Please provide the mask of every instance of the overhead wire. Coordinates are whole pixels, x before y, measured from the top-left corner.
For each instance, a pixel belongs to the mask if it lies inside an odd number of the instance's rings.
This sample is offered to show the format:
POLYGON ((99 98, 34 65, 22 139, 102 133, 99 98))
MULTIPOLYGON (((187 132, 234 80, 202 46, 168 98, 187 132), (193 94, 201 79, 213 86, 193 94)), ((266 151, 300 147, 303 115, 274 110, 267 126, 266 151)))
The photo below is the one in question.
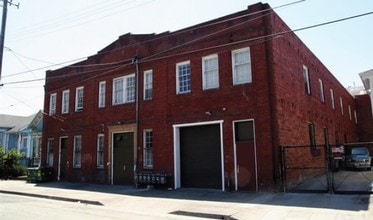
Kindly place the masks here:
MULTIPOLYGON (((263 40, 270 38, 278 37, 285 34, 297 32, 309 29, 327 25, 356 18, 373 14, 373 12, 367 12, 369 13, 365 13, 340 19, 335 20, 312 25, 305 27, 274 33, 262 36, 260 36, 233 42, 211 47, 206 48, 202 48, 191 51, 190 50, 179 54, 174 54, 167 56, 160 57, 156 58, 156 55, 158 56, 159 55, 166 52, 170 51, 170 50, 179 48, 179 47, 188 45, 189 43, 193 43, 199 40, 203 39, 207 36, 211 36, 213 34, 209 34, 203 37, 189 41, 181 45, 176 46, 172 48, 166 49, 156 54, 145 57, 139 60, 140 64, 142 62, 148 62, 152 61, 166 58, 172 56, 176 56, 187 53, 192 53, 215 48, 224 47, 235 44, 239 44, 247 42, 263 40)), ((98 77, 102 75, 101 74, 98 74, 94 77, 98 77)), ((123 67, 125 66, 119 66, 119 68, 123 67)), ((84 75, 85 72, 80 73, 84 75)), ((218 32, 213 33, 217 33, 221 31, 220 29, 218 32)), ((236 26, 232 26, 230 28, 234 27, 236 26)), ((126 64, 124 65, 128 65, 130 64, 126 64)), ((243 23, 238 24, 239 25, 243 23)))
MULTIPOLYGON (((216 47, 220 47, 227 46, 233 44, 237 44, 246 42, 259 40, 283 35, 288 33, 301 31, 309 29, 327 25, 352 19, 369 15, 373 14, 373 12, 369 12, 357 15, 343 18, 331 21, 321 23, 300 28, 284 31, 271 34, 252 38, 234 42, 216 46, 215 49, 216 47)), ((158 55, 162 53, 170 51, 171 49, 175 49, 180 47, 181 46, 186 46, 188 43, 187 41, 186 43, 177 46, 170 49, 170 48, 165 50, 158 53, 156 54, 158 55)), ((19 83, 30 82, 39 80, 43 80, 44 78, 42 79, 30 80, 14 82, 8 82, 3 84, 14 84, 19 83)), ((106 69, 96 69, 86 72, 80 72, 77 74, 83 74, 91 72, 98 72, 106 69)), ((153 61, 148 57, 153 57, 156 55, 151 55, 147 57, 142 58, 143 62, 146 61, 153 61)), ((196 42, 196 39, 189 41, 189 43, 191 43, 196 42)), ((125 65, 121 65, 117 68, 125 67, 124 66, 129 64, 123 64, 125 65)), ((206 48, 202 48, 195 51, 206 50, 206 48)), ((101 76, 101 74, 98 74, 93 77, 96 77, 101 76)), ((175 56, 178 54, 174 54, 171 56, 175 56)), ((188 51, 188 53, 192 52, 194 51, 188 51)), ((157 60, 162 58, 155 58, 157 60)), ((56 77, 61 77, 59 76, 53 76, 56 77)), ((199 39, 205 39, 203 38, 205 37, 201 38, 199 39)), ((211 35, 213 34, 209 34, 209 36, 211 35)), ((113 70, 109 70, 110 72, 113 70)))
MULTIPOLYGON (((60 31, 73 28, 89 23, 109 17, 123 12, 126 11, 139 7, 149 3, 156 0, 145 0, 145 1, 137 5, 119 10, 118 7, 113 7, 110 9, 118 9, 115 12, 108 13, 104 15, 97 17, 97 13, 93 13, 85 16, 87 17, 96 16, 95 18, 87 20, 74 18, 71 24, 72 25, 67 25, 63 27, 53 26, 51 28, 47 29, 45 27, 45 31, 39 32, 31 31, 29 32, 33 32, 29 35, 25 34, 14 37, 10 36, 8 40, 9 41, 13 41, 27 39, 32 38, 43 35, 43 36, 60 31)), ((133 0, 129 2, 134 2, 138 0, 133 0)))
MULTIPOLYGON (((278 9, 292 5, 300 3, 306 1, 304 0, 299 0, 293 2, 278 6, 251 13, 226 19, 195 26, 190 28, 187 28, 173 32, 165 34, 161 33, 159 37, 157 37, 147 40, 139 42, 136 42, 132 44, 121 46, 123 47, 118 47, 111 50, 104 51, 100 51, 99 54, 102 55, 114 52, 118 50, 122 50, 140 44, 148 43, 154 41, 160 40, 160 39, 183 33, 192 31, 198 28, 204 28, 218 24, 242 18, 269 11, 276 9, 278 9)), ((50 68, 56 66, 64 66, 63 64, 74 62, 80 60, 86 59, 86 57, 81 57, 83 58, 79 58, 72 60, 63 62, 35 69, 33 71, 45 69, 50 68)), ((75 65, 65 66, 68 67, 72 67, 70 68, 79 67, 92 66, 111 65, 116 63, 101 63, 99 64, 93 64, 75 65)), ((21 74, 28 73, 28 71, 18 72, 20 73, 9 74, 2 77, 3 78, 19 75, 21 74)), ((37 60, 35 58, 31 58, 29 59, 33 59, 37 60)))

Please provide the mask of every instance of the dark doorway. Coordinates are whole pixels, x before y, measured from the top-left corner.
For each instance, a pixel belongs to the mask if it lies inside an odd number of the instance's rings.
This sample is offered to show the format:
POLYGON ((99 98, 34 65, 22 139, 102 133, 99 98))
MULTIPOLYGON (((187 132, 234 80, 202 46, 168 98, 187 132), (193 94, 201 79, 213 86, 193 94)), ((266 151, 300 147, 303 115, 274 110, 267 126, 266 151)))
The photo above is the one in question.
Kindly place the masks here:
POLYGON ((61 138, 60 139, 60 172, 59 179, 60 181, 64 181, 66 180, 67 164, 67 138, 65 137, 61 138))
POLYGON ((134 161, 134 132, 127 132, 125 133, 120 133, 114 134, 113 141, 113 183, 116 184, 129 185, 134 184, 134 175, 133 171, 134 161))
POLYGON ((180 145, 181 187, 202 188, 211 188, 222 189, 221 145, 220 130, 220 125, 215 124, 213 125, 209 125, 186 127, 180 128, 180 145))

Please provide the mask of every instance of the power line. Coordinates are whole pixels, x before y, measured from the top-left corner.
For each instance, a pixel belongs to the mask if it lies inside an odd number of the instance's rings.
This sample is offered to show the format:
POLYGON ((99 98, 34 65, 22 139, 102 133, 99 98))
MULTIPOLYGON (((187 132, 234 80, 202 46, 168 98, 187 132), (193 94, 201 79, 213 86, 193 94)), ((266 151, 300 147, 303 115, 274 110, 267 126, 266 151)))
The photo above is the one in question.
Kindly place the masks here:
MULTIPOLYGON (((158 40, 178 34, 191 31, 198 28, 211 26, 214 25, 225 22, 242 18, 264 12, 270 11, 274 9, 278 9, 292 5, 300 3, 306 1, 304 0, 300 0, 286 4, 274 7, 251 13, 236 17, 222 20, 202 25, 197 25, 196 27, 188 28, 161 36, 144 41, 135 43, 117 48, 103 52, 100 52, 101 55, 119 50, 120 50, 134 46, 138 44, 142 44, 147 43, 158 40)), ((80 60, 86 59, 86 57, 76 59, 72 60, 63 62, 56 64, 50 63, 51 65, 31 70, 31 71, 35 71, 50 68, 56 66, 66 66, 63 64, 74 62, 80 60)), ((70 67, 68 68, 79 67, 94 66, 111 65, 118 64, 118 62, 114 62, 116 63, 104 63, 96 64, 76 65, 72 65, 66 67, 70 67)), ((20 72, 4 76, 4 78, 18 75, 30 72, 28 71, 22 71, 24 72, 20 72)), ((44 62, 49 63, 49 62, 39 60, 39 59, 27 57, 28 56, 20 55, 28 59, 44 62)), ((9 48, 8 48, 9 51, 15 51, 9 48)))
MULTIPOLYGON (((247 42, 260 40, 268 38, 271 38, 283 35, 289 33, 301 31, 327 25, 344 21, 366 16, 373 14, 373 12, 369 12, 357 15, 343 18, 326 22, 321 23, 309 26, 296 29, 279 32, 267 35, 257 37, 243 40, 216 46, 212 48, 230 46, 229 45, 242 43, 247 42)), ((172 48, 167 49, 160 52, 155 55, 151 55, 143 58, 140 62, 144 62, 144 61, 148 62, 164 58, 165 57, 157 58, 152 58, 161 54, 180 47, 185 46, 191 43, 193 43, 199 40, 206 38, 206 36, 196 39, 194 39, 181 45, 176 46, 172 48)), ((4 84, 15 84, 28 82, 39 81, 46 79, 41 77, 40 79, 20 81, 4 83, 4 84)), ((110 67, 109 72, 115 69, 121 68, 130 64, 125 64, 113 67, 110 67)), ((83 74, 91 72, 98 72, 106 69, 97 69, 85 72, 80 72, 76 74, 83 74)), ((206 50, 206 48, 200 48, 202 49, 194 50, 197 51, 206 50)), ((94 78, 101 76, 103 74, 99 74, 94 76, 94 78)), ((173 54, 169 56, 176 56, 179 54, 173 54)), ((55 76, 50 78, 57 78, 61 76, 55 76)), ((189 51, 186 53, 191 53, 195 51, 190 51, 189 51)), ((208 36, 214 35, 212 34, 206 35, 208 36)), ((105 75, 108 72, 104 72, 105 75)), ((89 78, 90 81, 93 78, 89 78)), ((239 23, 241 24, 245 22, 239 23)), ((89 79, 84 80, 84 81, 88 80, 89 79)), ((221 30, 217 31, 220 32, 221 30)), ((218 32, 213 32, 216 33, 218 32)), ((187 52, 182 52, 185 53, 187 52)))
MULTIPOLYGON (((156 0, 146 0, 140 4, 120 10, 114 12, 108 13, 99 17, 94 18, 86 20, 77 18, 75 17, 70 19, 71 21, 67 23, 63 22, 57 25, 52 25, 51 28, 42 28, 45 29, 40 32, 36 32, 36 34, 34 30, 29 31, 24 34, 19 34, 19 37, 14 37, 9 39, 8 41, 22 40, 25 39, 33 38, 39 36, 43 36, 60 31, 73 28, 89 23, 109 17, 123 12, 126 11, 139 7, 149 3, 156 0), (66 26, 62 27, 60 27, 64 25, 67 24, 66 26), (30 34, 27 33, 30 32, 30 34), (70 25, 68 24, 71 23, 70 25)), ((97 16, 97 13, 92 13, 84 16, 83 17, 88 17, 97 16)), ((120 7, 113 7, 109 9, 117 9, 120 7)), ((138 0, 132 0, 134 1, 130 1, 130 2, 134 2, 138 0)))

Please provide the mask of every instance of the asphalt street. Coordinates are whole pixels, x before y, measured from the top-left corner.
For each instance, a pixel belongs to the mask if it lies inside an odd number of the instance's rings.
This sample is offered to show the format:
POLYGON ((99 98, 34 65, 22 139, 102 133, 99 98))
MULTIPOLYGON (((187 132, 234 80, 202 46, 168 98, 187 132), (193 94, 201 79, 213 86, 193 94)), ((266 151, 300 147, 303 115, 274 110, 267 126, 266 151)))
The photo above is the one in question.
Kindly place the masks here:
POLYGON ((223 192, 218 190, 192 189, 169 190, 165 189, 137 189, 131 186, 116 186, 79 183, 63 183, 59 182, 37 183, 28 183, 18 180, 0 181, 0 196, 1 208, 0 219, 33 219, 60 219, 69 212, 69 218, 63 217, 65 219, 272 219, 373 219, 373 195, 344 195, 313 193, 260 193, 238 192, 223 192), (13 218, 11 213, 17 213, 19 218, 13 218))

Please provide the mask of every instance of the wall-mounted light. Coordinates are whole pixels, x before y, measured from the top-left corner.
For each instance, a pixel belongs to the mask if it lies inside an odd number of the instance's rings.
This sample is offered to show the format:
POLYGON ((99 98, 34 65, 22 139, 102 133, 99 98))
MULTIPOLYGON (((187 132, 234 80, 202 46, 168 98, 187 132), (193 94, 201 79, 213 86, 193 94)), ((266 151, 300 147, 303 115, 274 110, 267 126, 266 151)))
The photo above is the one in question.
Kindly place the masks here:
POLYGON ((206 110, 205 115, 211 115, 213 113, 211 111, 207 111, 206 110))

